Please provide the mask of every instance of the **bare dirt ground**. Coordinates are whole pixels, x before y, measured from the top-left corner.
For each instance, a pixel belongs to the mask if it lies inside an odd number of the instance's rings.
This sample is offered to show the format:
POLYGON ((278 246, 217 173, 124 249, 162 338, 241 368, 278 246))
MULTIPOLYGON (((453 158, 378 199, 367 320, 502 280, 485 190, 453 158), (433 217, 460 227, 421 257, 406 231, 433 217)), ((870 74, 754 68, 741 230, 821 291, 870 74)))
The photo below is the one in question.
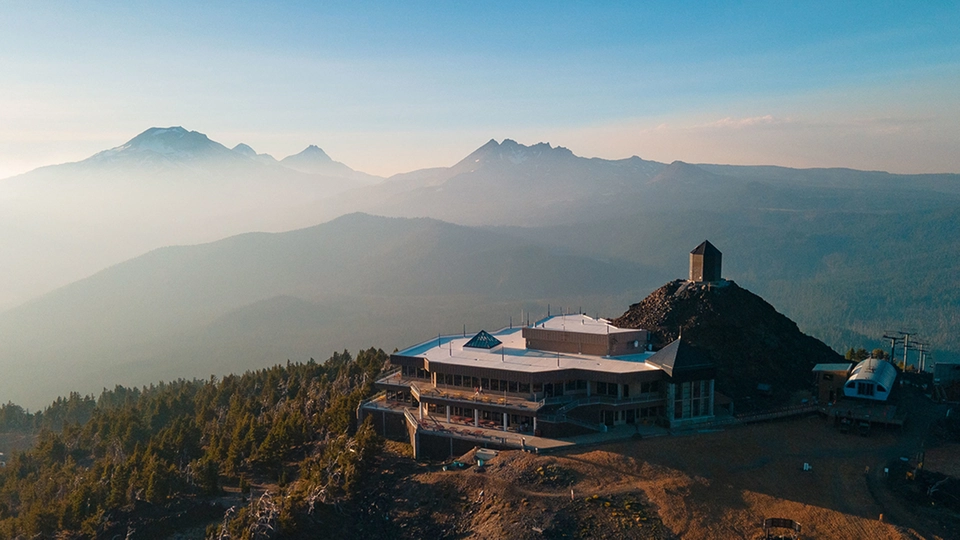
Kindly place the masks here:
POLYGON ((489 462, 486 472, 440 471, 437 465, 397 463, 397 476, 389 481, 390 499, 382 501, 382 518, 397 538, 560 538, 755 539, 761 536, 760 522, 767 517, 791 518, 803 525, 802 539, 960 539, 960 522, 943 521, 937 514, 921 510, 889 490, 882 474, 885 465, 917 450, 929 423, 927 414, 918 414, 905 429, 876 429, 867 437, 837 432, 830 422, 815 416, 738 427, 724 431, 628 441, 589 448, 576 448, 552 455, 538 456, 517 451, 504 452, 489 462), (804 462, 812 465, 812 471, 803 471, 804 462))
MULTIPOLYGON (((570 453, 564 458, 607 471, 609 479, 615 477, 618 470, 623 478, 618 484, 636 483, 656 507, 664 524, 684 539, 756 538, 760 530, 759 525, 765 517, 786 517, 802 523, 804 538, 833 539, 865 538, 888 539, 932 537, 907 528, 878 521, 886 507, 872 495, 867 470, 875 471, 886 462, 889 448, 898 442, 892 434, 875 434, 870 438, 838 434, 825 422, 814 416, 791 421, 748 426, 719 433, 701 434, 680 438, 663 438, 620 444, 581 454, 570 453), (813 471, 803 472, 803 463, 810 463, 813 471)), ((597 474, 594 481, 599 484, 605 480, 597 474)), ((606 483, 608 489, 618 485, 606 483)))
POLYGON ((943 474, 957 478, 960 478, 960 443, 952 443, 927 450, 926 454, 925 467, 927 470, 939 472, 943 474))

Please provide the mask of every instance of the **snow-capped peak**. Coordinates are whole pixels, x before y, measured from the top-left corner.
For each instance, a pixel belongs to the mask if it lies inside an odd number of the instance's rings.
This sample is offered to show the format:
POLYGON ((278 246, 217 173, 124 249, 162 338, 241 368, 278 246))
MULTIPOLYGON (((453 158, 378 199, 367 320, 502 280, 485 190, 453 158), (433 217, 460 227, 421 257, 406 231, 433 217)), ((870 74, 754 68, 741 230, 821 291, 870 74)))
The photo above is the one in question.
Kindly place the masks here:
POLYGON ((195 131, 189 131, 179 126, 165 128, 153 127, 138 135, 123 145, 99 153, 89 159, 97 161, 109 161, 128 158, 145 159, 152 161, 158 158, 169 161, 214 156, 235 156, 235 154, 222 145, 209 139, 206 135, 195 131))

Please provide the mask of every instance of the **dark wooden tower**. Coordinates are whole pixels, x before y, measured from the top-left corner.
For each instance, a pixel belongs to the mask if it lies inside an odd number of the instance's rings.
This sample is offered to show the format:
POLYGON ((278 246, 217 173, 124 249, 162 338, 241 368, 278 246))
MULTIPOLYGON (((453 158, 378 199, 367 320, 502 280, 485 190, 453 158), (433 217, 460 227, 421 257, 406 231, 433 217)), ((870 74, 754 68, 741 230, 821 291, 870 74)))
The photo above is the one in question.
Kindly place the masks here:
POLYGON ((708 241, 705 241, 690 252, 690 265, 689 280, 696 282, 704 282, 721 281, 721 275, 722 253, 708 241))

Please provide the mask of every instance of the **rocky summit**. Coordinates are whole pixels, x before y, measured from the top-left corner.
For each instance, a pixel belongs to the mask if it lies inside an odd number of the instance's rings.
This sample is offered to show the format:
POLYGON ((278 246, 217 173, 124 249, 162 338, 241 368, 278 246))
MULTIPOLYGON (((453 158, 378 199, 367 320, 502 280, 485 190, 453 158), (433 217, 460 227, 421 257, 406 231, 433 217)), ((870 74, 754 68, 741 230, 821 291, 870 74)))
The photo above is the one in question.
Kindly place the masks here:
POLYGON ((675 280, 660 287, 612 322, 621 328, 644 328, 651 332, 654 348, 660 348, 682 335, 683 340, 698 347, 710 356, 717 366, 717 390, 733 398, 739 410, 750 409, 754 403, 766 406, 776 403, 786 403, 793 391, 809 389, 813 365, 820 363, 842 362, 843 358, 822 342, 801 332, 796 324, 760 297, 730 281, 695 283, 684 280, 675 280), (770 385, 770 395, 757 391, 760 384, 770 385))

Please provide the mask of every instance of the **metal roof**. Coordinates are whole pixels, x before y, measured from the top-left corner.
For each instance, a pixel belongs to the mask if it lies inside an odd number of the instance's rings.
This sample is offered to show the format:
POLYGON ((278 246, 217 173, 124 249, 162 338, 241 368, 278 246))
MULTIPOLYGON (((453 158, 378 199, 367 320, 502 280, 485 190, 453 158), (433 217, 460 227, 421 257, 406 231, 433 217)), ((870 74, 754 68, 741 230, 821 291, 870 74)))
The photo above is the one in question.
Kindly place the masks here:
POLYGON ((849 372, 854 363, 826 363, 824 364, 816 364, 812 371, 815 372, 837 372, 841 371, 850 373, 849 372))
POLYGON ((706 372, 715 370, 715 364, 701 351, 678 338, 649 358, 646 363, 660 367, 672 378, 687 378, 687 376, 698 376, 706 372))
POLYGON ((690 254, 709 255, 717 255, 721 253, 716 247, 712 245, 709 241, 705 240, 705 241, 692 250, 690 254))
POLYGON ((870 381, 882 385, 887 391, 891 390, 897 375, 896 368, 890 363, 886 361, 873 358, 869 358, 856 365, 847 381, 870 381))

